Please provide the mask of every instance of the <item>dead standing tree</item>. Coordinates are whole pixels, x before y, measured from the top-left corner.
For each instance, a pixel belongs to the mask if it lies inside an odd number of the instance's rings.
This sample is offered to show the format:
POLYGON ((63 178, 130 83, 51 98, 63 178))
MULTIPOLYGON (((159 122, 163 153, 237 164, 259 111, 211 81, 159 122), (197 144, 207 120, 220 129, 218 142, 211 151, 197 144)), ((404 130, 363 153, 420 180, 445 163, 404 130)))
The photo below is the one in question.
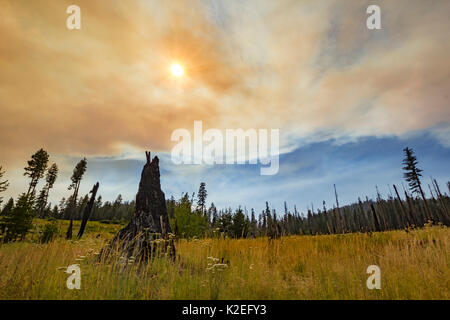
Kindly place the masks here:
POLYGON ((136 205, 134 214, 130 222, 125 228, 121 229, 112 241, 107 250, 103 250, 100 256, 101 258, 107 256, 113 249, 118 249, 121 255, 127 258, 134 257, 135 261, 146 261, 157 251, 160 253, 166 254, 173 258, 175 257, 175 250, 173 242, 170 236, 171 232, 166 205, 165 196, 161 189, 160 181, 159 160, 156 156, 151 160, 150 152, 146 152, 146 163, 142 171, 138 192, 136 196, 136 205))
POLYGON ((80 228, 77 237, 80 240, 82 236, 86 227, 86 225, 88 221, 93 207, 97 192, 99 187, 99 183, 98 182, 92 187, 94 188, 90 191, 91 195, 90 199, 87 205, 84 210, 83 216, 80 228))

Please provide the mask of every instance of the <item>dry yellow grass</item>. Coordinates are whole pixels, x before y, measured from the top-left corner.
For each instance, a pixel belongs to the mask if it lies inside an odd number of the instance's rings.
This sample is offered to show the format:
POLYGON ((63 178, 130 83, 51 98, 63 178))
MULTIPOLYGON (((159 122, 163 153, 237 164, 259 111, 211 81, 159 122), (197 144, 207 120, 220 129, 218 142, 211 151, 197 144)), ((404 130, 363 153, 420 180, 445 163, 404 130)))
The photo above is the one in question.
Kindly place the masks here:
POLYGON ((322 236, 297 236, 285 237, 270 243, 267 239, 206 239, 189 241, 183 240, 176 242, 178 260, 174 263, 162 258, 155 260, 140 270, 132 263, 125 269, 117 264, 95 263, 94 256, 111 236, 111 232, 103 232, 99 238, 97 232, 87 233, 85 240, 68 242, 62 239, 43 245, 30 242, 0 245, 0 299, 446 299, 450 299, 449 232, 447 227, 430 227, 409 232, 397 231, 371 234, 354 234, 322 236), (68 275, 63 268, 76 263, 80 264, 82 275, 81 290, 70 290, 65 286, 68 275), (381 290, 370 290, 366 288, 367 267, 374 264, 381 268, 381 290), (230 260, 229 266, 210 269, 208 257, 230 260))

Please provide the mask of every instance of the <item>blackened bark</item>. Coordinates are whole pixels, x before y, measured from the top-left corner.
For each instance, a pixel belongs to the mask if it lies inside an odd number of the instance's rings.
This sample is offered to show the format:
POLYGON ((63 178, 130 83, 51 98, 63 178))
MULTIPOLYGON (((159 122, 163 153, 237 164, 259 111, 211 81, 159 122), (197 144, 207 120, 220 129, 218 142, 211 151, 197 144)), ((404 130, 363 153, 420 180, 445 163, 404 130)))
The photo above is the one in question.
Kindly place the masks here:
POLYGON ((118 245, 121 252, 129 258, 132 256, 137 260, 146 260, 152 256, 157 249, 161 253, 166 253, 173 257, 175 256, 175 249, 172 241, 168 235, 171 231, 166 207, 165 196, 161 188, 160 182, 159 159, 155 156, 151 161, 150 152, 146 152, 146 163, 142 171, 138 192, 136 196, 136 202, 135 211, 130 222, 125 228, 121 229, 112 241, 112 245, 118 245))
POLYGON ((375 231, 379 232, 380 230, 381 232, 381 226, 375 209, 373 203, 370 203, 370 207, 373 214, 375 229, 375 231))
POLYGON ((82 220, 80 228, 77 236, 80 240, 82 236, 91 213, 94 203, 97 192, 99 187, 99 183, 98 182, 92 187, 94 188, 90 191, 91 195, 90 199, 84 211, 82 220))
POLYGON ((69 240, 73 239, 72 238, 73 222, 72 218, 70 221, 70 222, 66 235, 66 239, 69 240))
POLYGON ((399 203, 402 214, 405 218, 407 222, 408 227, 412 225, 413 223, 412 219, 408 214, 400 197, 396 186, 394 183, 393 187, 396 194, 398 203, 399 203))

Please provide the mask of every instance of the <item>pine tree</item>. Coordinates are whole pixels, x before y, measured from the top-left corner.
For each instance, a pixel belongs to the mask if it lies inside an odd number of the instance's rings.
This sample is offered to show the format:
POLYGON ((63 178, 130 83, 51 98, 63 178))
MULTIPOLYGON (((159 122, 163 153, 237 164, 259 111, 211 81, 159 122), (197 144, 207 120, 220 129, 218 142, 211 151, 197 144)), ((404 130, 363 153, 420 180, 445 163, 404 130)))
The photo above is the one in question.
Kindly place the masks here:
POLYGON ((202 214, 204 214, 204 211, 206 203, 207 193, 206 188, 206 184, 203 182, 201 182, 200 185, 197 197, 198 197, 197 204, 197 208, 200 208, 202 214))
POLYGON ((36 207, 40 217, 44 216, 43 215, 44 210, 47 205, 48 198, 49 194, 49 190, 54 187, 53 186, 56 180, 58 172, 58 168, 56 164, 54 162, 51 167, 48 170, 46 176, 46 183, 42 190, 41 191, 37 199, 37 203, 36 207))
POLYGON ((271 238, 274 239, 278 239, 280 236, 278 224, 276 211, 274 208, 273 213, 272 225, 271 234, 271 238))
POLYGON ((265 221, 264 230, 265 228, 264 233, 265 235, 269 235, 270 238, 270 234, 272 226, 272 219, 271 215, 270 208, 267 201, 266 202, 266 208, 264 212, 264 215, 266 219, 263 221, 265 221))
POLYGON ((2 224, 2 217, 7 217, 11 216, 11 214, 14 208, 14 202, 13 198, 10 198, 9 200, 3 208, 0 213, 0 234, 2 234, 5 232, 6 226, 7 225, 2 224))
POLYGON ((14 206, 14 202, 13 198, 10 198, 9 200, 0 212, 0 216, 5 215, 7 215, 12 210, 14 206))
POLYGON ((86 158, 84 158, 78 162, 73 171, 73 173, 71 177, 71 182, 72 182, 68 188, 68 190, 73 190, 73 194, 71 196, 68 201, 67 210, 69 211, 68 214, 68 218, 72 219, 73 212, 75 208, 77 203, 78 195, 80 184, 87 167, 87 162, 86 158))
POLYGON ((422 170, 417 167, 418 162, 413 150, 407 147, 403 150, 405 153, 405 158, 403 161, 404 178, 408 183, 410 191, 419 195, 421 186, 420 177, 422 177, 422 170))
MULTIPOLYGON (((9 185, 8 180, 2 181, 0 180, 0 192, 2 192, 6 191, 9 185)), ((5 173, 5 171, 2 171, 2 166, 0 166, 0 179, 1 179, 5 173)), ((0 197, 0 205, 2 202, 3 197, 0 197)))
POLYGON ((18 239, 23 241, 27 233, 32 226, 33 216, 33 210, 32 206, 33 200, 33 195, 22 194, 19 198, 15 207, 11 211, 8 215, 2 216, 0 222, 0 229, 4 231, 5 234, 3 240, 5 242, 15 241, 18 239))
POLYGON ((74 192, 72 196, 72 201, 76 202, 81 181, 86 170, 87 166, 87 162, 86 158, 84 158, 78 162, 73 171, 73 173, 71 179, 72 182, 69 187, 68 190, 74 190, 74 192))
POLYGON ((217 209, 214 204, 215 203, 211 203, 209 210, 208 208, 207 219, 210 226, 214 226, 217 220, 217 209))
POLYGON ((255 217, 255 212, 253 208, 251 210, 251 216, 249 232, 250 234, 253 238, 256 237, 257 229, 257 221, 255 217))
POLYGON ((217 225, 218 221, 218 216, 217 209, 214 204, 215 203, 211 203, 211 207, 210 207, 212 219, 211 224, 211 225, 214 229, 217 225))
POLYGON ((220 232, 231 237, 233 236, 233 232, 232 228, 233 224, 233 218, 231 209, 227 210, 226 209, 222 211, 221 211, 218 218, 218 225, 217 223, 220 232))
POLYGON ((67 201, 65 197, 64 197, 60 200, 59 205, 59 215, 62 215, 66 210, 67 205, 67 201))
POLYGON ((41 149, 31 156, 33 157, 27 162, 28 166, 24 168, 25 171, 24 176, 28 176, 31 179, 28 190, 26 194, 27 197, 35 193, 35 189, 40 179, 43 177, 47 167, 49 156, 47 152, 41 148, 41 149))
POLYGON ((248 229, 248 226, 246 222, 245 216, 241 208, 239 207, 237 211, 235 213, 233 217, 232 228, 233 232, 233 236, 237 238, 246 237, 248 229))
POLYGON ((120 206, 122 204, 123 198, 122 200, 122 196, 123 195, 119 194, 114 202, 113 206, 116 208, 120 206))
POLYGON ((183 236, 187 238, 197 237, 201 237, 205 235, 208 229, 208 223, 206 217, 197 213, 192 212, 192 201, 189 197, 188 192, 182 196, 182 197, 176 204, 174 210, 174 218, 170 219, 171 225, 178 235, 183 236))
POLYGON ((174 212, 176 201, 173 195, 172 195, 170 199, 166 201, 166 205, 169 218, 174 218, 174 212))
POLYGON ((403 161, 404 179, 408 182, 409 188, 411 192, 417 195, 421 195, 424 202, 428 218, 430 220, 432 219, 430 210, 423 191, 421 185, 420 177, 422 177, 421 171, 424 171, 417 167, 418 162, 413 150, 407 147, 403 150, 405 153, 405 158, 403 161))
POLYGON ((100 220, 100 211, 102 207, 102 199, 101 195, 99 195, 94 203, 94 206, 91 220, 100 220))

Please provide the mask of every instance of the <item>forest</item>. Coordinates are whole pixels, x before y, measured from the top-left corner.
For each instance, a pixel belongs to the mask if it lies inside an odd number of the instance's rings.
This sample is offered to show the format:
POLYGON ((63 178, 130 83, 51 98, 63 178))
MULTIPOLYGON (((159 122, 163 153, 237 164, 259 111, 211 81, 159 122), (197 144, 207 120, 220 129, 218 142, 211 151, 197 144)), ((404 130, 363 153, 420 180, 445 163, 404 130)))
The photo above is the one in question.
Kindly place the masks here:
MULTIPOLYGON (((403 165, 404 176, 408 187, 400 189, 394 184, 387 198, 383 198, 377 190, 377 199, 359 198, 353 204, 340 206, 336 186, 334 186, 336 202, 328 209, 324 200, 322 208, 310 209, 305 213, 297 211, 296 206, 289 208, 285 201, 283 212, 278 212, 266 202, 265 209, 261 212, 241 207, 234 209, 230 208, 218 210, 212 202, 208 207, 206 183, 201 183, 197 193, 185 193, 178 201, 173 196, 166 200, 166 206, 172 231, 177 238, 196 238, 226 236, 233 238, 245 238, 268 237, 272 239, 290 235, 307 235, 340 234, 358 232, 367 233, 392 230, 412 229, 430 224, 450 226, 450 199, 448 193, 442 191, 436 180, 432 178, 428 186, 429 197, 424 194, 421 170, 413 150, 405 147, 403 165)), ((68 188, 72 193, 68 199, 63 198, 58 204, 48 203, 48 198, 58 175, 58 166, 54 163, 49 165, 49 154, 41 148, 31 158, 24 169, 24 175, 30 179, 27 191, 18 196, 16 201, 12 198, 5 202, 0 212, 0 242, 22 241, 33 225, 33 218, 47 219, 48 223, 43 226, 41 231, 44 242, 51 238, 55 228, 54 220, 71 220, 66 237, 72 238, 72 221, 82 220, 84 212, 89 211, 89 220, 105 223, 126 224, 131 218, 135 209, 135 201, 124 201, 119 193, 114 202, 103 201, 101 195, 95 198, 88 194, 79 196, 79 188, 87 168, 87 158, 81 159, 75 167, 68 188), (46 182, 40 191, 35 190, 41 178, 46 182)), ((5 191, 10 183, 3 178, 5 170, 0 167, 0 192, 5 191)), ((450 194, 450 182, 447 182, 447 189, 450 194)))

